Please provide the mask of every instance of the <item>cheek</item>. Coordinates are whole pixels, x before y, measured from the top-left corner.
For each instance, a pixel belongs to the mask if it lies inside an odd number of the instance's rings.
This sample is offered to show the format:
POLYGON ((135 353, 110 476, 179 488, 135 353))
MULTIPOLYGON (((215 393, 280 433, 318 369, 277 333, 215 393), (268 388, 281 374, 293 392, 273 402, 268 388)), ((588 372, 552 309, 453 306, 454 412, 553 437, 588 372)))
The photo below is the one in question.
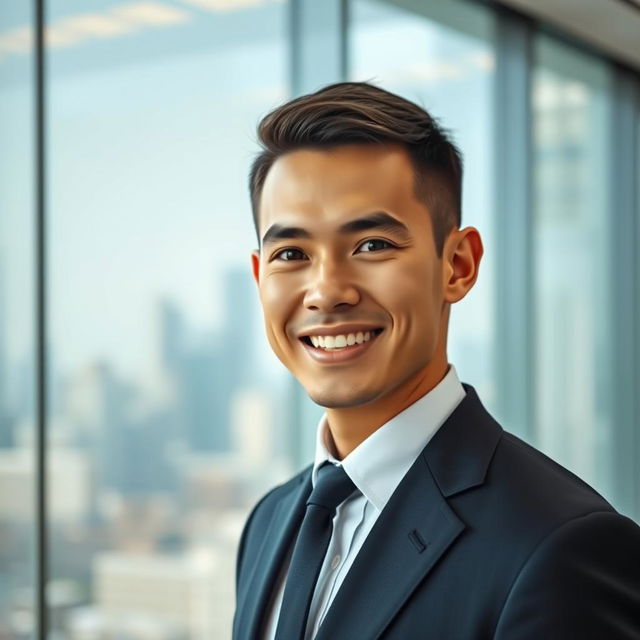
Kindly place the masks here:
POLYGON ((392 270, 381 271, 374 285, 379 303, 384 307, 393 318, 395 328, 399 335, 408 337, 414 332, 429 332, 434 318, 437 318, 440 304, 434 271, 428 264, 413 262, 408 262, 403 264, 398 263, 397 268, 392 270))
POLYGON ((283 340, 287 340, 281 335, 285 332, 287 323, 292 318, 292 312, 295 308, 295 296, 292 292, 292 287, 289 286, 280 279, 267 277, 262 282, 260 288, 260 299, 262 305, 267 335, 271 344, 274 349, 278 349, 283 347, 283 340))

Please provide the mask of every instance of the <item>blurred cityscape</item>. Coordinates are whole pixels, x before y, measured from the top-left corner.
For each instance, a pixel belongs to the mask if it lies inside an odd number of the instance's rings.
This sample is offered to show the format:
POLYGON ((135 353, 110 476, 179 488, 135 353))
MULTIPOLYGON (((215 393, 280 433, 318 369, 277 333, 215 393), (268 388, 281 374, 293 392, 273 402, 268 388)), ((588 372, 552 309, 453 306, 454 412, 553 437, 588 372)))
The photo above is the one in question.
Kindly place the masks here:
MULTIPOLYGON (((273 442, 283 441, 281 414, 276 421, 278 382, 258 381, 253 326, 255 295, 249 274, 233 270, 226 274, 222 303, 229 312, 220 329, 201 336, 190 329, 180 308, 169 300, 158 301, 154 319, 156 351, 151 373, 142 385, 119 377, 108 361, 94 362, 77 371, 55 371, 55 352, 50 382, 48 433, 48 503, 50 574, 48 589, 53 637, 80 639, 103 638, 211 639, 229 637, 234 603, 235 553, 244 518, 258 495, 292 472, 285 455, 274 450, 273 442)), ((0 567, 0 638, 30 637, 33 630, 33 568, 18 559, 29 558, 34 536, 34 426, 33 369, 30 359, 10 369, 19 374, 9 377, 0 317, 0 406, 6 410, 0 418, 0 567)))
MULTIPOLYGON (((285 97, 340 79, 371 82, 422 104, 450 130, 465 155, 463 221, 480 229, 486 251, 476 287, 452 312, 448 357, 506 429, 520 435, 594 486, 621 511, 638 520, 638 454, 630 444, 637 420, 631 362, 618 357, 636 334, 628 312, 636 302, 638 288, 627 249, 617 247, 638 207, 618 189, 633 182, 636 162, 620 163, 619 140, 627 139, 640 158, 640 112, 632 99, 639 91, 618 62, 542 23, 479 1, 351 0, 343 3, 289 2, 273 0, 52 0, 47 2, 47 154, 48 194, 47 289, 50 296, 46 460, 49 640, 229 639, 234 602, 235 556, 242 525, 257 497, 295 471, 294 464, 310 456, 317 409, 274 359, 258 326, 262 316, 249 270, 236 267, 254 246, 245 177, 255 150, 254 124, 285 97), (509 377, 516 394, 500 386, 509 377), (629 299, 620 306, 621 286, 629 299)), ((36 232, 34 217, 35 152, 33 12, 29 2, 0 4, 0 257, 0 640, 34 638, 37 574, 34 307, 36 232)))

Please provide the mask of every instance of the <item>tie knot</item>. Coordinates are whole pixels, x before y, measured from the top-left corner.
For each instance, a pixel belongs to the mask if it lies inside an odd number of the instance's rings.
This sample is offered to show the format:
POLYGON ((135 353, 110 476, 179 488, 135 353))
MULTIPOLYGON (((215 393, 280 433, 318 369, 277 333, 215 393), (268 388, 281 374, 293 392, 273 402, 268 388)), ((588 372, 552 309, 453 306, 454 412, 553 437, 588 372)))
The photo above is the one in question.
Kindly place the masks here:
POLYGON ((320 506, 332 512, 356 489, 356 486, 346 473, 342 466, 337 466, 326 461, 318 470, 318 473, 315 486, 307 501, 307 505, 315 505, 320 506))

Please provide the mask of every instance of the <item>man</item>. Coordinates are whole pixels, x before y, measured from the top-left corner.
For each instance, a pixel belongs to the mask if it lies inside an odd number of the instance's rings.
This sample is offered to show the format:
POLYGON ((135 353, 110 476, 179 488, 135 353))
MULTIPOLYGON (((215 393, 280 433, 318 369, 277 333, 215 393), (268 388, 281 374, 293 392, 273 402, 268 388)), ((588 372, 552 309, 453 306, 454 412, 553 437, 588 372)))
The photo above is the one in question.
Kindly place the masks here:
POLYGON ((640 639, 640 529, 581 480, 505 430, 486 412, 472 385, 462 384, 447 359, 446 345, 450 306, 464 297, 475 283, 484 247, 474 227, 460 228, 462 165, 459 152, 436 122, 421 107, 367 83, 338 83, 280 106, 261 121, 258 132, 264 149, 251 168, 250 187, 259 248, 251 257, 270 346, 315 402, 327 409, 318 427, 315 462, 286 483, 270 491, 254 508, 244 529, 238 554, 234 640, 317 640, 504 639, 640 639))

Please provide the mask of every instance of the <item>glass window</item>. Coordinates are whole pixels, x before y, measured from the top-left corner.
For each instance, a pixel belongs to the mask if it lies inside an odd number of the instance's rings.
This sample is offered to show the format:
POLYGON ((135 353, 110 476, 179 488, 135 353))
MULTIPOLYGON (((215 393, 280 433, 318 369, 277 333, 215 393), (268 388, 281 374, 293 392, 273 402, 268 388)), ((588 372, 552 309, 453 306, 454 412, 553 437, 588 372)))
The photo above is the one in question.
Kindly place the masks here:
POLYGON ((255 245, 247 186, 249 165, 256 151, 254 124, 269 107, 287 98, 287 5, 273 0, 243 2, 48 1, 50 233, 51 395, 49 471, 51 580, 48 590, 52 629, 65 637, 178 638, 228 638, 234 605, 235 553, 245 515, 260 493, 290 473, 290 463, 282 453, 287 424, 283 396, 287 391, 284 375, 266 345, 249 256, 255 245))
POLYGON ((442 3, 435 0, 391 2, 379 0, 355 0, 352 4, 349 50, 350 80, 369 81, 421 104, 449 130, 464 155, 465 169, 463 192, 462 226, 473 225, 480 231, 485 249, 477 283, 466 298, 452 306, 448 345, 449 361, 454 364, 462 380, 473 384, 489 408, 495 397, 493 314, 495 294, 494 280, 493 207, 493 158, 491 153, 493 137, 493 93, 495 54, 495 18, 487 8, 476 4, 456 1, 442 3))
POLYGON ((35 631, 35 522, 35 373, 34 206, 34 61, 31 3, 0 3, 0 638, 26 638, 35 631))
POLYGON ((537 445, 559 462, 570 469, 610 499, 612 487, 611 448, 614 427, 611 423, 611 405, 612 399, 610 353, 612 348, 607 316, 609 312, 608 287, 611 276, 608 269, 609 226, 612 218, 609 208, 607 152, 610 110, 610 74, 605 62, 546 36, 540 36, 536 41, 533 81, 534 239, 536 332, 535 339, 536 390, 535 403, 537 445))

